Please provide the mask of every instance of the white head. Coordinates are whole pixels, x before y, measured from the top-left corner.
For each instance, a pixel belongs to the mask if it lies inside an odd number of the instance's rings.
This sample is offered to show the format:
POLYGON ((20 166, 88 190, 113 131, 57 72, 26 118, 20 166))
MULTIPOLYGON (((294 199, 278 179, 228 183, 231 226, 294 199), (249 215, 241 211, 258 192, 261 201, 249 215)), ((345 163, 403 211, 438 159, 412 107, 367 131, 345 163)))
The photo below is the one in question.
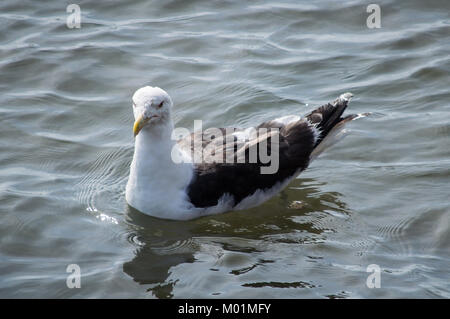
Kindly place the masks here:
POLYGON ((158 124, 163 124, 170 123, 171 120, 170 113, 173 104, 169 95, 163 90, 157 87, 146 86, 137 90, 132 97, 133 105, 133 110, 135 121, 133 131, 135 136, 145 127, 154 126, 158 124))

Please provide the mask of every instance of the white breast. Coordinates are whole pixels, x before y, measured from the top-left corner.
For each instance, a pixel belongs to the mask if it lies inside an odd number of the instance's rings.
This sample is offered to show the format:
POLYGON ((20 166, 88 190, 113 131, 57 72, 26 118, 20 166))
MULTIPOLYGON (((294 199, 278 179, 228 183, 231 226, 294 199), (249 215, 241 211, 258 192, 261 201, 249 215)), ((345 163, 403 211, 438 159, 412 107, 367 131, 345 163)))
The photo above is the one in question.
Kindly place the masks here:
POLYGON ((193 218, 192 214, 198 212, 189 201, 186 192, 187 187, 192 179, 194 167, 192 163, 185 163, 177 164, 172 160, 171 156, 175 144, 166 139, 157 138, 150 136, 151 132, 143 131, 139 133, 136 139, 135 151, 130 168, 130 173, 126 189, 126 200, 129 205, 142 212, 149 215, 161 218, 178 219, 188 219, 193 218))

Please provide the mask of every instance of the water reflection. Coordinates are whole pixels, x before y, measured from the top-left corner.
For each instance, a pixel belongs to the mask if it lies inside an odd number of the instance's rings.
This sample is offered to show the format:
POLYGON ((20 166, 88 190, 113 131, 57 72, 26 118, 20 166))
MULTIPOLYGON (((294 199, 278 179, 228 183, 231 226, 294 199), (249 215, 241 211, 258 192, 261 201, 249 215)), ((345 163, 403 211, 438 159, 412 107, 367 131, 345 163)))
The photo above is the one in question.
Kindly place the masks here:
POLYGON ((171 293, 173 282, 165 283, 170 273, 170 268, 179 264, 187 263, 191 263, 195 261, 192 251, 183 248, 195 232, 194 231, 195 224, 191 222, 183 222, 164 220, 151 217, 143 214, 128 205, 127 210, 127 220, 132 230, 129 238, 137 247, 135 257, 131 261, 124 264, 123 268, 125 273, 133 277, 135 281, 141 284, 150 284, 155 286, 150 289, 157 298, 165 298, 172 297, 171 293))
MULTIPOLYGON (((336 214, 348 216, 347 206, 340 199, 341 193, 320 191, 321 184, 312 179, 297 179, 280 195, 260 207, 245 211, 235 212, 214 216, 210 216, 191 221, 173 221, 157 219, 143 214, 128 206, 127 211, 127 220, 130 230, 129 238, 136 246, 135 258, 123 265, 123 270, 137 282, 143 285, 150 285, 148 291, 158 298, 174 298, 173 291, 178 279, 170 278, 172 268, 179 265, 198 262, 196 255, 201 252, 211 255, 218 261, 225 252, 238 252, 246 254, 263 251, 268 252, 278 243, 289 244, 312 244, 326 240, 327 235, 338 230, 339 224, 334 223, 336 214), (292 201, 301 202, 301 205, 291 206, 292 201), (325 221, 331 216, 330 222, 325 221)), ((258 264, 273 262, 273 260, 259 260, 257 264, 248 267, 247 271, 254 271, 258 264)), ((229 272, 237 276, 247 272, 238 267, 229 272)), ((265 285, 242 283, 243 287, 262 287, 265 285)), ((293 287, 288 283, 276 283, 278 287, 293 287)), ((217 261, 217 265, 209 270, 218 271, 222 264, 217 261)), ((297 285, 298 288, 311 288, 311 285, 297 285)))

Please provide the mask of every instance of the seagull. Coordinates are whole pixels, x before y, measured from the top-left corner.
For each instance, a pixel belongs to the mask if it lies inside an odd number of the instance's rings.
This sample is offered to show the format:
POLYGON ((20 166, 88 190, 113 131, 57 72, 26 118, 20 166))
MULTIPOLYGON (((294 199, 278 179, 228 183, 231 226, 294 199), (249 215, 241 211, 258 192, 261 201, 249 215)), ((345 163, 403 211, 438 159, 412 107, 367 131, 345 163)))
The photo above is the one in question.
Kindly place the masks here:
POLYGON ((146 86, 137 90, 132 97, 132 105, 135 122, 133 128, 135 139, 134 153, 130 168, 129 178, 126 187, 126 201, 132 207, 145 214, 159 218, 177 220, 188 220, 204 216, 255 207, 270 199, 282 190, 305 169, 320 154, 327 148, 333 145, 345 135, 344 125, 359 116, 355 114, 342 116, 353 94, 349 93, 342 94, 334 101, 319 107, 306 116, 290 115, 264 122, 255 127, 245 128, 231 127, 188 132, 178 137, 171 117, 173 105, 172 99, 166 91, 157 87, 146 86))

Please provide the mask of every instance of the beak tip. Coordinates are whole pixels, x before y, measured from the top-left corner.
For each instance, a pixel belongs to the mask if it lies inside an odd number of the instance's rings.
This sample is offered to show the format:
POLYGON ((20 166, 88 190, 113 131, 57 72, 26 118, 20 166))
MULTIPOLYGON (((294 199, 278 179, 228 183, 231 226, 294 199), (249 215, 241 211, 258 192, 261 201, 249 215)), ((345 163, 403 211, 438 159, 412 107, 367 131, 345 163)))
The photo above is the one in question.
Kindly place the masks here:
POLYGON ((141 129, 143 125, 143 121, 142 117, 139 117, 135 122, 133 126, 133 133, 134 137, 136 137, 141 129))
POLYGON ((146 118, 144 118, 141 114, 136 120, 133 126, 133 133, 135 138, 139 133, 141 130, 147 123, 152 117, 146 118))

